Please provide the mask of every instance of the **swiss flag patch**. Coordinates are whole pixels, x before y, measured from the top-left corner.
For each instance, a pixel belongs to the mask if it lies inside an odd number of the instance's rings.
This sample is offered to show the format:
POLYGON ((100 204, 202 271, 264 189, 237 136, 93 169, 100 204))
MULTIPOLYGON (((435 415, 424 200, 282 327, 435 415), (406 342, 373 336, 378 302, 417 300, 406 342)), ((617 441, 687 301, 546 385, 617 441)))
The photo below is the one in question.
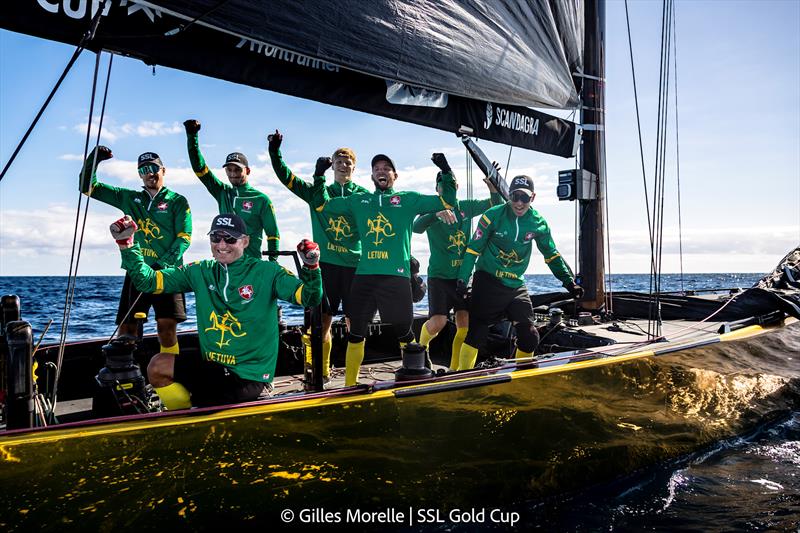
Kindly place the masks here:
POLYGON ((166 211, 168 207, 168 203, 164 201, 161 201, 157 206, 157 208, 161 211, 166 211))
POLYGON ((251 201, 244 201, 242 204, 243 210, 247 211, 251 211, 253 207, 253 202, 251 201))
POLYGON ((250 300, 254 296, 253 285, 244 285, 246 286, 239 287, 238 291, 243 300, 250 300))
POLYGON ((478 240, 482 238, 483 236, 483 231, 479 228, 477 228, 474 235, 475 240, 478 240))
POLYGON ((395 195, 390 198, 390 203, 393 205, 399 205, 401 201, 400 197, 395 195))

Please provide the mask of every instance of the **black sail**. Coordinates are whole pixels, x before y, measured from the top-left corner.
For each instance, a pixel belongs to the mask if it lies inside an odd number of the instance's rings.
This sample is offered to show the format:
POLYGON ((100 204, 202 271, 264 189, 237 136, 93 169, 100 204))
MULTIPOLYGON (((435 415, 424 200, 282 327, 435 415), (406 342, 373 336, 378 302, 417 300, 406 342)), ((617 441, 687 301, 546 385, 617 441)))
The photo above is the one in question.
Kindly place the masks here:
POLYGON ((161 65, 452 132, 466 126, 479 138, 566 157, 574 154, 577 142, 575 124, 530 108, 574 108, 579 101, 572 74, 582 71, 583 17, 582 0, 480 0, 464 1, 382 0, 366 2, 354 0, 324 1, 181 0, 150 2, 118 0, 28 0, 3 6, 0 28, 77 45, 101 3, 104 7, 98 30, 88 48, 106 50, 140 59, 148 64, 161 65))

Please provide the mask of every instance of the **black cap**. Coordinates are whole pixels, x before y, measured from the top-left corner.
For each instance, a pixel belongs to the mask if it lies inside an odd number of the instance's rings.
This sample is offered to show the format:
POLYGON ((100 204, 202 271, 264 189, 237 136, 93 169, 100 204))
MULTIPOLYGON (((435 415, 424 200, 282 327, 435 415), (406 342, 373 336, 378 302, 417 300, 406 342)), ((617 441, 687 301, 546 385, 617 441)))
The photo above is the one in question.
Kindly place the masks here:
POLYGON ((509 186, 509 194, 517 190, 522 190, 527 191, 529 195, 532 195, 534 191, 534 187, 533 180, 528 176, 524 175, 520 175, 513 178, 509 186))
POLYGON ((249 167, 248 161, 245 155, 239 152, 234 152, 227 155, 223 168, 229 164, 233 164, 238 166, 244 169, 245 168, 249 167))
POLYGON ((371 163, 371 167, 375 166, 376 162, 380 161, 384 161, 388 162, 394 172, 396 172, 396 168, 392 159, 384 154, 376 154, 372 159, 371 163))
POLYGON ((215 232, 224 232, 237 239, 248 234, 247 226, 242 218, 235 214, 226 213, 215 216, 212 222, 211 228, 208 234, 215 232))
POLYGON ((160 167, 164 166, 158 154, 153 152, 146 152, 141 154, 138 158, 137 169, 147 164, 152 163, 156 164, 160 167))

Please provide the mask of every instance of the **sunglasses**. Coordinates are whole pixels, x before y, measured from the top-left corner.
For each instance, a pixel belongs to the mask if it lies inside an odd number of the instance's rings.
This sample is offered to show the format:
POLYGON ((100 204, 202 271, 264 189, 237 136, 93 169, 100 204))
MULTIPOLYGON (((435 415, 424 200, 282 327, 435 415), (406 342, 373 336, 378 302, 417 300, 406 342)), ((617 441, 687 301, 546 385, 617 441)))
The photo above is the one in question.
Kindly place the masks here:
POLYGON ((519 191, 514 191, 511 195, 512 202, 518 202, 527 203, 531 200, 531 196, 523 192, 519 191))
POLYGON ((140 176, 144 176, 157 173, 160 171, 161 167, 155 164, 148 164, 138 168, 138 172, 140 176))
POLYGON ((239 239, 231 236, 227 234, 215 233, 210 234, 210 239, 212 243, 218 243, 223 240, 228 244, 231 245, 235 244, 239 239))

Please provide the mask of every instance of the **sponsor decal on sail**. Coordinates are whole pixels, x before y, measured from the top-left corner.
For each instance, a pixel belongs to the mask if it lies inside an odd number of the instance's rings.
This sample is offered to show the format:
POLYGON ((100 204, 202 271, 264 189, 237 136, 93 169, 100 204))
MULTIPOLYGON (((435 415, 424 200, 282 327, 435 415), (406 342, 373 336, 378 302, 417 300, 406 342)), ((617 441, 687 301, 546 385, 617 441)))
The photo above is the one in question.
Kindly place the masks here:
POLYGON ((486 121, 483 128, 487 130, 493 125, 524 133, 535 136, 539 135, 540 119, 529 115, 527 115, 498 106, 494 109, 491 103, 487 103, 486 112, 486 121))

